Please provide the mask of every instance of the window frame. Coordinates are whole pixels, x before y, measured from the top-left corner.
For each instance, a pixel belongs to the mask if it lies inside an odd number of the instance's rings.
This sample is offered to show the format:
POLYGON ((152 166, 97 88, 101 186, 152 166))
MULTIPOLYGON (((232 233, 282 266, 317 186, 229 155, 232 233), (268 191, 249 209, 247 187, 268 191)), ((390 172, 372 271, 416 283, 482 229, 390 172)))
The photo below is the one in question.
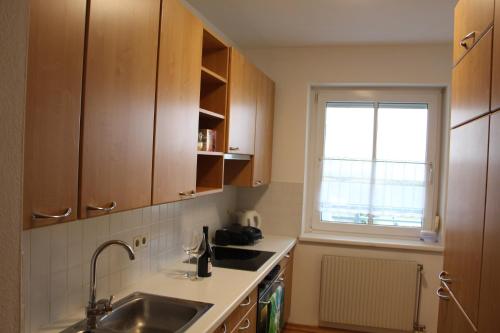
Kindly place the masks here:
POLYGON ((389 237, 394 238, 418 238, 421 230, 433 230, 434 217, 437 215, 439 191, 439 169, 441 142, 442 94, 442 89, 434 88, 407 88, 399 87, 391 88, 387 87, 381 88, 343 88, 311 88, 311 106, 309 116, 307 152, 306 177, 305 181, 306 189, 305 211, 303 229, 308 232, 328 232, 389 237), (427 171, 426 202, 426 208, 424 214, 424 222, 422 228, 417 228, 373 225, 369 224, 359 225, 346 223, 324 222, 320 221, 319 202, 322 173, 326 106, 328 102, 369 103, 419 103, 428 105, 427 134, 427 152, 426 161, 430 166, 427 171))

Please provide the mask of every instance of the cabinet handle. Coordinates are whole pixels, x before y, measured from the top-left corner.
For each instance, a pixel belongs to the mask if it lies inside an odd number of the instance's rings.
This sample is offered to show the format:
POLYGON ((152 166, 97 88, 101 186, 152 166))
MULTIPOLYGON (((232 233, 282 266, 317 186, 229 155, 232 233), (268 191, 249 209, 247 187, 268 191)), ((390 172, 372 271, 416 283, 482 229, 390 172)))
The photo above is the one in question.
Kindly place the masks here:
POLYGON ((437 296, 441 299, 448 301, 450 298, 451 297, 442 293, 445 292, 445 288, 443 287, 439 287, 436 292, 437 296))
POLYGON ((288 259, 291 258, 290 254, 286 254, 284 257, 288 259))
POLYGON ((236 151, 240 149, 239 147, 230 146, 229 149, 231 151, 236 151))
POLYGON ((225 322, 223 325, 223 333, 227 333, 227 325, 225 322))
POLYGON ((244 325, 239 327, 238 330, 241 331, 245 330, 249 328, 251 324, 251 321, 247 318, 246 320, 245 318, 245 323, 244 325))
POLYGON ((246 299, 245 303, 241 303, 240 306, 241 307, 245 307, 251 304, 251 297, 249 296, 247 296, 247 301, 246 299))
POLYGON ((444 271, 442 271, 441 273, 440 271, 439 277, 440 281, 444 282, 448 284, 450 284, 452 283, 452 279, 449 278, 449 276, 448 272, 444 271))
POLYGON ((110 212, 115 209, 117 205, 115 201, 112 201, 109 207, 102 207, 89 205, 88 204, 87 209, 90 210, 105 212, 110 212))
POLYGON ((186 199, 191 198, 195 196, 195 191, 193 190, 185 192, 179 192, 179 196, 180 196, 184 199, 186 199))
POLYGON ((65 212, 63 214, 59 215, 52 215, 39 212, 33 212, 32 215, 32 219, 60 219, 68 217, 72 214, 72 210, 71 208, 67 208, 65 212))
POLYGON ((467 51, 469 48, 469 47, 467 43, 467 40, 471 39, 475 39, 475 31, 468 33, 460 42, 460 46, 464 47, 467 51))
POLYGON ((263 183, 263 182, 259 180, 260 181, 257 181, 253 184, 258 185, 262 185, 263 183))

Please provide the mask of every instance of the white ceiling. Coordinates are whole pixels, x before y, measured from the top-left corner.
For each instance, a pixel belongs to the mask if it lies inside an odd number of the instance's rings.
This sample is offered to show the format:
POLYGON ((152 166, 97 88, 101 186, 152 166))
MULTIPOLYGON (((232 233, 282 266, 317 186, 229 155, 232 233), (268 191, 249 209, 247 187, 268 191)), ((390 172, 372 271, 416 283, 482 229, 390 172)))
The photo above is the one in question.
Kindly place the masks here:
POLYGON ((247 48, 326 45, 334 44, 395 43, 430 43, 447 42, 452 40, 453 20, 453 10, 456 0, 186 0, 195 8, 239 46, 247 48))

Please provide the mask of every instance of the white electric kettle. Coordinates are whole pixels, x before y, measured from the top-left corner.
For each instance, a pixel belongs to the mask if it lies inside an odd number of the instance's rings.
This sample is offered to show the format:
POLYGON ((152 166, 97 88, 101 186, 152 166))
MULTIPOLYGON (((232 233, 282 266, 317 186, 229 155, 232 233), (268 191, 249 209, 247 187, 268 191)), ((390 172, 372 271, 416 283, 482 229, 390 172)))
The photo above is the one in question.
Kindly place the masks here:
POLYGON ((243 211, 240 211, 236 212, 237 218, 238 223, 243 226, 248 226, 257 228, 261 228, 262 220, 261 216, 260 215, 257 211, 253 210, 247 210, 243 211))

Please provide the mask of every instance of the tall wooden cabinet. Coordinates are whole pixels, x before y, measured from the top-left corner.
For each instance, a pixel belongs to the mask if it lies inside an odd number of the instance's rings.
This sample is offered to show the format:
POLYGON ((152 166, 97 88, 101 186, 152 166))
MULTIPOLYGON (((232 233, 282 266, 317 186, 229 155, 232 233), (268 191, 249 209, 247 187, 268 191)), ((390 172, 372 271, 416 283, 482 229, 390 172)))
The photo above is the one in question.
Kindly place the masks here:
POLYGON ((177 0, 165 0, 162 6, 162 14, 159 52, 155 139, 154 168, 152 199, 152 203, 156 204, 188 198, 194 194, 196 190, 197 141, 200 89, 203 27, 200 21, 177 0))
POLYGON ((448 198, 444 262, 444 269, 448 274, 447 278, 452 280, 450 288, 473 322, 477 325, 477 315, 479 300, 479 293, 483 231, 484 210, 485 204, 488 150, 488 139, 489 117, 488 116, 451 130, 448 185, 448 198))
POLYGON ((157 52, 160 9, 160 0, 94 0, 90 2, 87 45, 83 114, 80 191, 80 217, 84 218, 101 212, 126 210, 151 205, 151 195, 156 78, 157 52))
POLYGON ((77 219, 79 150, 80 130, 81 88, 83 68, 86 7, 86 0, 31 0, 30 5, 30 15, 25 128, 23 223, 24 229, 77 219))
POLYGON ((498 240, 498 204, 498 173, 500 169, 496 154, 496 146, 500 140, 498 115, 490 115, 494 108, 490 101, 496 93, 495 88, 491 89, 492 81, 492 72, 498 57, 493 52, 493 40, 496 36, 493 24, 494 0, 459 0, 455 10, 455 39, 454 52, 455 66, 453 70, 451 123, 448 188, 444 262, 444 271, 440 274, 441 286, 437 293, 440 298, 439 333, 465 333, 474 332, 489 333, 498 331, 498 323, 494 321, 500 305, 500 289, 494 287, 500 277, 497 266, 500 258, 500 249, 496 244, 498 240))
POLYGON ((481 281, 480 303, 479 312, 479 332, 494 332, 498 331, 498 313, 500 306, 500 230, 500 126, 500 111, 495 113, 491 116, 490 125, 489 159, 488 166, 488 181, 484 233, 484 242, 481 281))

